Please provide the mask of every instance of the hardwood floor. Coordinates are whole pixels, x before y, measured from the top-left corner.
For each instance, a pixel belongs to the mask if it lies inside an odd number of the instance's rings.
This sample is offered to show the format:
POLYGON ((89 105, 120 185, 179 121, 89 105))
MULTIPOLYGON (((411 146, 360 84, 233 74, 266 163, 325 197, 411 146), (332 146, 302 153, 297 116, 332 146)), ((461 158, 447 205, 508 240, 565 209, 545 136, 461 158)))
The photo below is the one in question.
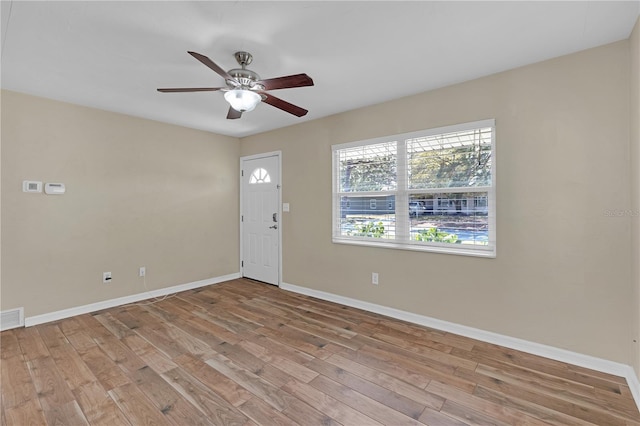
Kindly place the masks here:
POLYGON ((1 425, 200 425, 423 425, 640 425, 640 415, 624 379, 300 295, 242 279, 181 293, 158 303, 119 307, 29 328, 1 332, 1 425))

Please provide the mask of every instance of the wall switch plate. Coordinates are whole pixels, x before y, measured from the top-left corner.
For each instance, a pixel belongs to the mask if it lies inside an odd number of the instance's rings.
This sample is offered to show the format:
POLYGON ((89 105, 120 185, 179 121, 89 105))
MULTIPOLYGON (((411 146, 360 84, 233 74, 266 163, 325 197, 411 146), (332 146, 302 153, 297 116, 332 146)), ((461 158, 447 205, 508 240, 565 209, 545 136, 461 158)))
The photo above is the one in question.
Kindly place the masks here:
POLYGON ((111 272, 103 272, 103 283, 110 283, 112 279, 112 277, 111 272))
POLYGON ((146 274, 146 267, 140 267, 139 270, 139 277, 144 277, 146 274))
POLYGON ((377 285, 379 284, 379 278, 378 273, 373 272, 372 274, 372 278, 371 280, 372 284, 377 285))
POLYGON ((283 204, 282 208, 283 212, 289 212, 290 210, 290 204, 288 203, 283 203, 283 204))

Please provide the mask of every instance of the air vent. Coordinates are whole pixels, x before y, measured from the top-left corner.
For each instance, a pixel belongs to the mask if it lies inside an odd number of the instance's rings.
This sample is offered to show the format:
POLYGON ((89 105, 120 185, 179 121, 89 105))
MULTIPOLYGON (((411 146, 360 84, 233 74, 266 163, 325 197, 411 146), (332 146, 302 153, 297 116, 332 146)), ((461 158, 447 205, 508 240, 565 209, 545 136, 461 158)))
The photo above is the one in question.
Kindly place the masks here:
POLYGON ((0 331, 11 329, 24 326, 24 308, 19 308, 0 312, 0 331))

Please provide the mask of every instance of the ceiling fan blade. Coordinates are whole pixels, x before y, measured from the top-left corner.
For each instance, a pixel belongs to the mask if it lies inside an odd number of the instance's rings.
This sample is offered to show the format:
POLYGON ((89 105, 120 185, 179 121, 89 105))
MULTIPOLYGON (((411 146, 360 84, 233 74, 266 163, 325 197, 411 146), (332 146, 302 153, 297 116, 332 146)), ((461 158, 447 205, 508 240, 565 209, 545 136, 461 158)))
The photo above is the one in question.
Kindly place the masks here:
POLYGON ((221 87, 213 87, 211 88, 158 88, 157 91, 165 93, 186 92, 192 92, 213 91, 218 91, 225 88, 221 87))
POLYGON ((227 119, 237 119, 241 118, 242 112, 240 112, 230 107, 227 115, 227 119))
POLYGON ((221 76, 226 80, 237 81, 223 69, 216 64, 208 57, 192 51, 188 51, 188 53, 205 65, 217 73, 221 76))
POLYGON ((274 78, 262 80, 257 82, 261 84, 265 87, 265 90, 272 90, 290 88, 309 86, 313 86, 314 84, 313 80, 307 74, 301 73, 303 74, 299 74, 274 78))
POLYGON ((282 110, 296 116, 301 117, 307 114, 309 111, 298 106, 292 104, 274 96, 264 92, 259 92, 263 95, 267 97, 263 99, 263 103, 264 102, 282 110))

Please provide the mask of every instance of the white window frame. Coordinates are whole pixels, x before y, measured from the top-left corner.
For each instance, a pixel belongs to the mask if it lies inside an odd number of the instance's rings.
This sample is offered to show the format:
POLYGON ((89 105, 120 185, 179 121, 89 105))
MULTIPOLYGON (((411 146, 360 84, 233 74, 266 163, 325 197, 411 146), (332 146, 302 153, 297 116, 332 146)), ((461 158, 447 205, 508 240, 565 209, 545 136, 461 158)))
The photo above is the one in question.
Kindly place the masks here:
POLYGON ((478 121, 371 139, 340 144, 332 145, 332 243, 440 253, 495 258, 496 252, 496 138, 495 118, 478 121), (397 165, 396 190, 369 193, 365 192, 357 192, 352 195, 367 196, 395 195, 396 239, 385 239, 341 235, 341 198, 345 193, 340 193, 338 152, 343 149, 389 142, 397 142, 397 165), (451 188, 443 188, 424 190, 408 190, 407 173, 407 158, 406 141, 416 138, 463 131, 487 127, 491 127, 491 185, 479 187, 451 188), (471 192, 486 192, 488 198, 487 202, 488 214, 488 245, 460 245, 434 242, 417 244, 409 239, 408 221, 398 219, 409 216, 409 197, 413 194, 429 193, 427 192, 440 193, 471 192))

